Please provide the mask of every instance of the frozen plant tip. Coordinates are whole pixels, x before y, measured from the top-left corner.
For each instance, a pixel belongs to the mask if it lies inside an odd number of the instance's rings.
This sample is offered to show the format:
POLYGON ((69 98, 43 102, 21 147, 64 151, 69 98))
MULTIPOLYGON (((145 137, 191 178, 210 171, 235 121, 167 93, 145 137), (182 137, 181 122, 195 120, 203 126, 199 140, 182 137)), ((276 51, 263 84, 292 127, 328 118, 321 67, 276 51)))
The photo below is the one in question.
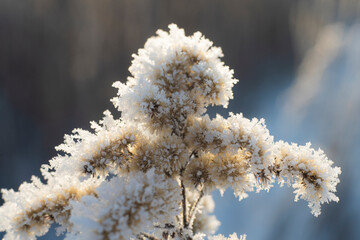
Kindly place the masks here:
POLYGON ((92 132, 76 128, 71 135, 65 135, 65 142, 56 148, 61 153, 41 168, 45 183, 33 176, 31 183, 23 183, 17 192, 10 190, 1 190, 5 203, 0 209, 0 231, 6 231, 5 239, 34 239, 47 233, 52 223, 57 224, 57 234, 64 234, 66 239, 107 240, 144 239, 155 240, 166 239, 201 240, 206 238, 215 240, 236 239, 245 240, 246 234, 239 237, 234 233, 228 238, 221 235, 213 236, 220 222, 211 214, 215 206, 210 193, 216 189, 223 191, 230 187, 239 200, 247 197, 247 192, 269 190, 275 181, 286 183, 294 188, 295 198, 307 200, 314 216, 319 216, 321 203, 339 200, 335 194, 340 168, 332 166, 333 162, 326 157, 322 150, 315 150, 308 144, 304 146, 274 141, 267 128, 263 119, 247 119, 241 114, 231 114, 227 119, 219 115, 212 119, 205 113, 208 105, 220 105, 227 107, 229 100, 233 98, 232 88, 237 81, 233 76, 233 72, 220 59, 223 55, 221 49, 216 47, 199 32, 187 37, 182 29, 171 23, 169 33, 158 29, 157 36, 149 38, 144 47, 134 54, 127 83, 115 82, 113 86, 118 88, 118 96, 111 100, 123 116, 115 120, 109 111, 104 112, 104 118, 99 123, 91 122, 92 132))

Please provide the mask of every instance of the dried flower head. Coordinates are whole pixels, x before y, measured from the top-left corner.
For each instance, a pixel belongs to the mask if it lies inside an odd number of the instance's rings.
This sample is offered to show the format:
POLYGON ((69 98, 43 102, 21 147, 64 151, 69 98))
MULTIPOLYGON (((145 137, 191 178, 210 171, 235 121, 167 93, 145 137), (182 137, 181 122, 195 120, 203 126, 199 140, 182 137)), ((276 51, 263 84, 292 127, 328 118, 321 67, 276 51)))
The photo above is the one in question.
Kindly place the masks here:
POLYGON ((208 105, 220 105, 227 107, 229 99, 233 98, 232 87, 238 81, 233 78, 233 72, 221 61, 222 51, 197 32, 191 36, 186 36, 184 30, 171 23, 169 32, 159 30, 156 36, 150 38, 134 57, 130 70, 131 76, 126 84, 115 82, 114 87, 118 88, 118 96, 111 100, 122 113, 122 118, 115 120, 108 110, 104 112, 104 117, 99 123, 91 122, 92 132, 76 128, 71 135, 65 135, 65 142, 56 148, 61 153, 40 168, 46 184, 33 176, 32 183, 23 183, 17 192, 10 190, 1 190, 5 203, 0 208, 0 231, 6 231, 5 239, 34 239, 45 234, 53 223, 59 224, 58 235, 66 231, 66 239, 93 239, 106 240, 145 239, 156 240, 160 239, 201 240, 207 235, 210 239, 245 240, 246 236, 233 234, 228 238, 221 235, 213 236, 220 223, 212 214, 215 205, 209 194, 217 188, 222 192, 231 187, 240 201, 251 191, 269 190, 277 178, 280 183, 287 183, 295 189, 295 200, 300 198, 308 201, 314 215, 319 216, 321 203, 338 200, 335 194, 340 168, 332 166, 333 162, 326 157, 322 150, 315 150, 308 144, 304 146, 274 141, 267 128, 263 119, 247 119, 241 114, 231 114, 227 119, 219 115, 212 119, 205 112, 208 105))

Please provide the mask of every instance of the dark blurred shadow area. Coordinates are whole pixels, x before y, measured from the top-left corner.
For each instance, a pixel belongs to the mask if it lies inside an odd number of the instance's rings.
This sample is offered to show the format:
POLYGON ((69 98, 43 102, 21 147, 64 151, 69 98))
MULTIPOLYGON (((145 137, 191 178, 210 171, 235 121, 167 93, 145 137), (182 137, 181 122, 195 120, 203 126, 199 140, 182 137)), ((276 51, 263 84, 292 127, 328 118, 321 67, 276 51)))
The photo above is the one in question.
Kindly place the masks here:
MULTIPOLYGON (((322 215, 318 218, 313 217, 304 202, 293 203, 294 196, 289 188, 274 188, 270 193, 252 194, 240 203, 228 191, 222 199, 216 194, 216 214, 222 223, 219 232, 227 235, 234 232, 246 233, 249 239, 356 239, 360 234, 360 179, 356 176, 359 169, 360 141, 360 0, 354 0, 229 0, 225 1, 205 0, 185 0, 181 1, 157 0, 32 0, 26 1, 0 0, 0 188, 16 188, 24 181, 29 181, 32 175, 40 175, 39 166, 56 155, 54 147, 62 142, 64 134, 69 134, 74 127, 89 129, 89 121, 100 119, 104 110, 108 109, 116 116, 120 116, 109 101, 117 92, 111 86, 115 80, 126 81, 131 60, 131 54, 136 52, 158 28, 166 30, 168 24, 175 23, 189 34, 199 31, 223 49, 225 63, 231 67, 240 81, 234 88, 234 98, 228 109, 213 108, 209 111, 212 116, 217 112, 227 117, 227 112, 243 112, 246 117, 264 117, 275 140, 282 140, 304 144, 310 140, 315 148, 321 147, 343 172, 338 190, 340 202, 324 206, 322 215)), ((53 233, 41 239, 54 239, 53 233)))

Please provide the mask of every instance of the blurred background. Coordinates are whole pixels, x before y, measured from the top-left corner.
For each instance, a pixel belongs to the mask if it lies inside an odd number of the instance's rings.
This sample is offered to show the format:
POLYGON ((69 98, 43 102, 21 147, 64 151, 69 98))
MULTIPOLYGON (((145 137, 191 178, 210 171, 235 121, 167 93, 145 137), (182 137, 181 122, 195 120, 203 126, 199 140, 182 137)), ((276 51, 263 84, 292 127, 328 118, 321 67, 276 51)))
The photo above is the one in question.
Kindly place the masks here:
MULTIPOLYGON (((237 113, 243 112, 246 117, 265 118, 269 129, 275 139, 304 144, 310 140, 315 148, 321 147, 342 171, 338 188, 340 202, 323 206, 321 215, 315 219, 304 201, 294 202, 294 195, 289 187, 274 187, 269 192, 251 193, 248 199, 238 202, 229 189, 221 199, 218 192, 214 193, 216 204, 215 213, 222 224, 217 232, 227 235, 236 232, 240 234, 246 233, 249 240, 316 239, 359 239, 360 229, 360 161, 360 0, 226 0, 185 0, 181 1, 167 0, 30 0, 26 1, 0 0, 0 188, 16 188, 24 181, 29 181, 32 175, 40 175, 39 167, 57 154, 53 147, 63 142, 63 135, 77 127, 89 129, 89 120, 99 120, 105 108, 119 116, 109 99, 116 95, 116 90, 110 87, 115 80, 126 81, 131 60, 131 54, 136 52, 157 29, 167 29, 168 23, 175 23, 189 34, 199 31, 223 49, 225 63, 231 67, 240 81, 234 88, 234 100, 230 101, 229 109, 213 108, 208 111, 211 116, 219 113, 226 117, 229 111, 237 113)), ((56 239, 52 232, 41 239, 56 239)))

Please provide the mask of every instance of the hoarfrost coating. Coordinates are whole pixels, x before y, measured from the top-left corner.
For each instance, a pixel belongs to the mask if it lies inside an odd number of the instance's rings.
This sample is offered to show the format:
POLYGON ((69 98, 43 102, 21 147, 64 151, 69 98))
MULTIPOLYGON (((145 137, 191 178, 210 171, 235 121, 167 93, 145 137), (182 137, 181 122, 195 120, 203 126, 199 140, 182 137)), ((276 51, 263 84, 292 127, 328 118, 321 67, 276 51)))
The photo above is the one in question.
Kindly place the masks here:
POLYGON ((247 192, 269 190, 276 180, 281 184, 286 183, 294 188, 295 200, 302 199, 308 201, 312 214, 319 216, 322 203, 339 200, 335 194, 341 169, 332 166, 333 162, 327 158, 323 151, 313 149, 310 144, 301 146, 280 141, 276 143, 266 127, 264 119, 247 119, 241 114, 230 113, 228 119, 218 115, 212 119, 205 113, 208 105, 220 105, 227 107, 229 100, 233 98, 232 87, 237 81, 233 76, 233 72, 219 59, 223 56, 221 49, 216 47, 199 32, 187 37, 182 29, 171 23, 169 32, 160 30, 146 42, 145 47, 134 54, 127 83, 114 82, 114 87, 118 88, 118 96, 111 100, 122 114, 122 118, 115 120, 108 109, 104 113, 104 118, 97 123, 91 122, 92 132, 76 128, 71 135, 65 135, 65 142, 58 146, 59 155, 40 168, 46 183, 42 183, 39 178, 33 177, 31 183, 23 183, 17 192, 13 190, 2 190, 2 196, 5 202, 0 209, 0 231, 6 231, 5 239, 34 239, 47 233, 52 223, 58 224, 58 234, 66 234, 66 239, 189 239, 200 240, 206 237, 210 239, 246 239, 246 234, 239 237, 234 233, 228 238, 221 235, 213 236, 220 223, 212 213, 214 206, 210 193, 217 188, 222 192, 231 187, 239 200, 248 197, 247 192))

